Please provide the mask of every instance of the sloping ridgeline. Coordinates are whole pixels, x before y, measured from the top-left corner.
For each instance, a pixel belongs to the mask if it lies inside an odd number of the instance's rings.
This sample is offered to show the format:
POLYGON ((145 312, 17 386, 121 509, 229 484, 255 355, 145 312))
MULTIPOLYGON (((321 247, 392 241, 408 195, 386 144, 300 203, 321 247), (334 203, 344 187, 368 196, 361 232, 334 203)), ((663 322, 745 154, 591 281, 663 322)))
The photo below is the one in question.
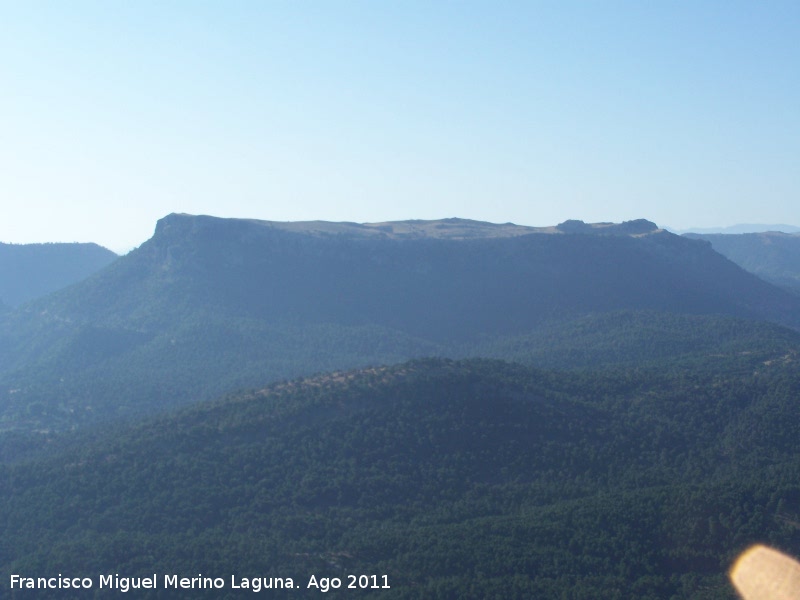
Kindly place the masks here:
POLYGON ((96 244, 88 243, 12 244, 0 243, 0 303, 15 307, 25 302, 45 295, 82 280, 113 262, 118 257, 115 253, 96 244))
POLYGON ((693 239, 701 239, 710 243, 715 250, 743 268, 774 284, 782 286, 796 293, 800 293, 800 234, 776 232, 740 234, 686 234, 693 239))
POLYGON ((172 214, 159 221, 153 238, 91 279, 0 317, 0 427, 4 430, 47 430, 144 414, 267 382, 336 369, 398 362, 409 358, 434 355, 475 356, 488 348, 509 348, 505 341, 581 318, 613 311, 668 311, 672 313, 725 315, 797 325, 800 300, 747 273, 712 250, 708 244, 675 236, 646 221, 589 225, 577 221, 540 229, 453 219, 359 225, 347 223, 278 223, 172 214))
MULTIPOLYGON (((229 577, 289 577, 304 589, 310 576, 346 578, 347 574, 386 574, 391 589, 329 592, 334 597, 508 599, 550 598, 652 600, 668 598, 734 600, 724 576, 734 555, 756 540, 800 556, 800 465, 796 442, 800 431, 795 394, 800 378, 795 361, 752 361, 739 373, 720 374, 705 367, 632 371, 617 375, 547 373, 495 361, 421 360, 393 367, 338 373, 284 383, 197 406, 143 423, 69 438, 50 457, 0 468, 0 585, 7 587, 10 574, 62 573, 97 578, 99 574, 209 576, 226 578, 226 590, 161 590, 137 592, 137 598, 236 598, 229 577)), ((271 598, 315 597, 304 590, 271 590, 271 598)), ((50 591, 24 593, 25 598, 59 597, 50 591)))

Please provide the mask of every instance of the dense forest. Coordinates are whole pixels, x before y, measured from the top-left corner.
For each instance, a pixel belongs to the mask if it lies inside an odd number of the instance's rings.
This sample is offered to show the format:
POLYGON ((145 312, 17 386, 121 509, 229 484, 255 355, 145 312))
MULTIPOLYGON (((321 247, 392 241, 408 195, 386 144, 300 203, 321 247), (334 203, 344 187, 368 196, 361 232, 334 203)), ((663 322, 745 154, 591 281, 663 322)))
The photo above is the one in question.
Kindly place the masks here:
POLYGON ((290 224, 172 215, 160 221, 153 239, 77 284, 18 307, 0 307, 0 596, 14 598, 108 598, 134 583, 135 598, 224 598, 252 594, 256 587, 276 598, 317 595, 395 599, 569 598, 734 600, 726 574, 735 555, 757 541, 800 556, 799 331, 800 298, 747 273, 703 242, 674 236, 643 220, 614 225, 570 221, 542 230, 453 219, 364 225, 317 222, 290 224), (19 589, 28 577, 89 582, 89 589, 19 589))
MULTIPOLYGON (((305 588, 309 576, 346 578, 348 574, 386 575, 391 588, 359 591, 359 595, 386 598, 734 598, 724 575, 733 557, 752 542, 761 541, 800 555, 800 466, 796 444, 800 431, 796 400, 800 374, 793 359, 767 360, 737 353, 723 372, 705 362, 600 373, 541 371, 500 361, 427 359, 404 364, 282 382, 257 391, 236 394, 139 424, 49 438, 53 452, 2 466, 0 582, 8 582, 10 573, 63 573, 94 578, 107 573, 143 576, 174 573, 189 577, 202 573, 226 578, 225 590, 193 590, 191 598, 236 596, 229 577, 291 577, 305 588)), ((138 598, 179 597, 185 590, 140 590, 138 598)))

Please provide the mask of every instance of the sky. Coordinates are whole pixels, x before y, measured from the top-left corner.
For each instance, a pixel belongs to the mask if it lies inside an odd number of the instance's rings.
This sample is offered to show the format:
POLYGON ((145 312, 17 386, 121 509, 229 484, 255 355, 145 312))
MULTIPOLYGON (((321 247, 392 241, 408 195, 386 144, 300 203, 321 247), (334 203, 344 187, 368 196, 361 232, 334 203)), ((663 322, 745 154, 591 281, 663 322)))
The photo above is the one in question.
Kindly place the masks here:
POLYGON ((545 227, 573 218, 591 222, 646 218, 673 228, 729 226, 738 223, 800 223, 800 2, 723 0, 462 2, 425 0, 313 1, 180 0, 0 1, 0 242, 11 243, 92 241, 122 253, 149 239, 159 218, 173 212, 282 221, 315 220, 368 222, 456 217, 545 227))

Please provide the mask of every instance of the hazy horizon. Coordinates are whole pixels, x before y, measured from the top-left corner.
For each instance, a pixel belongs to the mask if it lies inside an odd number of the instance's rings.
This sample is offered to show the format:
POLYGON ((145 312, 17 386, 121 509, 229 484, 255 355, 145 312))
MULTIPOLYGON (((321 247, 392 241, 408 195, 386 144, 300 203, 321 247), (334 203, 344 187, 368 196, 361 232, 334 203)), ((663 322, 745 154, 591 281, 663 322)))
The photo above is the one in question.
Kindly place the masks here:
POLYGON ((173 212, 282 221, 315 220, 366 222, 454 217, 545 227, 573 218, 591 222, 646 218, 673 229, 726 227, 739 223, 800 223, 800 179, 795 165, 800 155, 800 5, 785 0, 758 4, 705 2, 655 5, 630 2, 384 3, 355 2, 107 4, 80 1, 72 3, 6 4, 2 8, 3 141, 0 193, 6 202, 0 240, 14 243, 91 241, 121 252, 149 239, 157 219, 173 212))

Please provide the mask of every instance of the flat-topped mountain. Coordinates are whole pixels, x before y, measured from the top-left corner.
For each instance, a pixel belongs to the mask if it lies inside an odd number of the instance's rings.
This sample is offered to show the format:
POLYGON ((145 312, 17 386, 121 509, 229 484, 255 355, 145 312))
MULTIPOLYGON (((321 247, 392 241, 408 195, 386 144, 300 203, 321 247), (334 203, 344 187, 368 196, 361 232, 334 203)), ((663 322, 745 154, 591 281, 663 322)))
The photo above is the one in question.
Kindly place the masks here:
POLYGON ((0 318, 0 406, 8 426, 50 427, 159 409, 274 380, 327 370, 393 362, 426 355, 472 356, 495 342, 531 334, 546 325, 551 337, 557 324, 592 314, 620 311, 651 311, 758 319, 791 326, 800 325, 800 299, 746 272, 714 251, 708 243, 676 236, 645 220, 589 225, 574 220, 544 229, 454 219, 373 224, 309 222, 286 223, 172 214, 159 221, 153 238, 88 280, 30 304, 0 318))
POLYGON ((520 331, 549 317, 618 309, 653 309, 683 312, 728 314, 800 325, 796 299, 756 279, 712 250, 710 246, 671 234, 644 220, 620 224, 587 225, 576 221, 549 228, 530 228, 461 220, 417 221, 363 225, 325 222, 283 223, 173 214, 159 221, 153 238, 88 284, 52 297, 40 305, 50 313, 71 321, 114 322, 130 318, 128 325, 144 329, 168 315, 186 315, 186 309, 212 309, 215 313, 279 320, 385 325, 428 337, 444 339, 520 331))
POLYGON ((82 280, 115 260, 118 256, 111 251, 96 244, 88 243, 10 244, 0 243, 0 301, 13 307, 35 298, 40 297, 82 280))

